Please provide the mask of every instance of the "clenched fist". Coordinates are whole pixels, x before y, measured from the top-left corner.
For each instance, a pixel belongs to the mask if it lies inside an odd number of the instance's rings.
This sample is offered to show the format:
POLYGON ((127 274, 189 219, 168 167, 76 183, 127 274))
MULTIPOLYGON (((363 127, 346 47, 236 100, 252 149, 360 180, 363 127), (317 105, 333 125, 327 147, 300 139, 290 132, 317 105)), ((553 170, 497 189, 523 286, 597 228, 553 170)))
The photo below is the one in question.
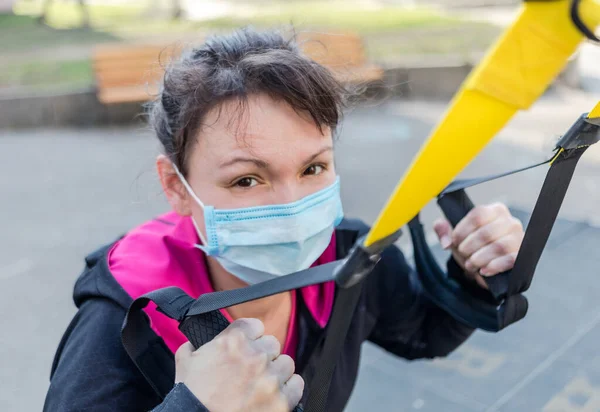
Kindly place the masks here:
POLYGON ((280 342, 273 336, 264 336, 264 324, 259 319, 238 319, 210 342, 195 350, 189 342, 181 346, 176 354, 176 383, 183 382, 200 401, 212 412, 239 412, 244 411, 287 412, 293 409, 301 399, 304 383, 299 375, 294 374, 295 366, 294 361, 289 356, 280 354, 280 342))
POLYGON ((450 224, 444 219, 437 220, 434 224, 434 229, 439 237, 441 246, 445 249, 451 249, 454 257, 458 264, 464 269, 468 276, 475 280, 480 286, 487 289, 487 286, 482 276, 488 277, 512 269, 514 264, 524 236, 522 223, 512 216, 506 205, 499 203, 488 205, 478 206, 473 209, 452 229, 450 224))

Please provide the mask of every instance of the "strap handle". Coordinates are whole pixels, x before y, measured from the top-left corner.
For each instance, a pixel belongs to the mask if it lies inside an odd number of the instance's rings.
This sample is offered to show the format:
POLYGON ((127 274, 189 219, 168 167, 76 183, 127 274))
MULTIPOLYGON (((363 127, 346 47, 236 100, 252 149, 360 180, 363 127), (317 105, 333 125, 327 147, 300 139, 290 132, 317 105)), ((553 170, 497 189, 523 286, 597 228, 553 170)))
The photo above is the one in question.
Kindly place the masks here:
POLYGON ((173 387, 173 379, 175 375, 173 355, 162 339, 155 334, 150 327, 150 323, 143 309, 151 302, 155 303, 160 311, 173 319, 182 320, 193 300, 181 289, 174 287, 170 287, 151 292, 142 296, 134 301, 128 310, 121 329, 121 339, 124 347, 129 356, 160 398, 164 399, 173 387))
MULTIPOLYGON (((437 203, 452 226, 455 227, 475 206, 464 189, 459 189, 454 191, 445 193, 439 197, 437 203)), ((498 302, 505 297, 508 290, 508 281, 511 271, 507 271, 492 277, 483 277, 491 293, 498 302)))
MULTIPOLYGON (((453 228, 475 207, 465 190, 466 188, 491 181, 528 170, 550 163, 556 156, 551 157, 551 158, 535 164, 503 173, 479 178, 457 180, 451 183, 438 197, 437 203, 453 228)), ((484 278, 490 292, 498 302, 505 298, 508 290, 508 280, 510 276, 510 271, 506 271, 495 276, 484 278)))
MULTIPOLYGON (((513 269, 490 278, 485 278, 493 299, 468 293, 440 269, 427 244, 418 216, 409 223, 415 249, 415 261, 425 289, 430 297, 440 306, 444 308, 456 318, 473 327, 496 332, 524 317, 528 308, 527 299, 521 294, 529 288, 539 260, 546 244, 579 159, 589 146, 581 146, 567 149, 563 148, 550 160, 518 171, 525 170, 551 161, 551 165, 545 180, 535 206, 513 269)), ((497 178, 506 174, 483 179, 467 180, 454 183, 453 190, 446 190, 440 195, 438 203, 451 224, 456 225, 474 206, 464 190, 468 186, 497 178)))

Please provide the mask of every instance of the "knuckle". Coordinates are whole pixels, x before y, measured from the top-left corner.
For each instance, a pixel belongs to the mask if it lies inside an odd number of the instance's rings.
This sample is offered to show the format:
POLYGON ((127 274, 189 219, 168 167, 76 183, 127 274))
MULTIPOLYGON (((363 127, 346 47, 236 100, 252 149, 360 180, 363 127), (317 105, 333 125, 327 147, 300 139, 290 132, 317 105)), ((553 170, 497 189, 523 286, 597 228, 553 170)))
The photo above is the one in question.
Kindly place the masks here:
POLYGON ((507 252, 515 252, 519 250, 521 246, 524 237, 524 233, 516 233, 509 235, 507 241, 508 245, 508 249, 507 252))
POLYGON ((493 230, 489 227, 485 227, 480 230, 479 238, 486 244, 487 244, 491 242, 495 239, 495 235, 493 230))
POLYGON ((521 246, 523 243, 524 238, 525 240, 525 233, 521 232, 515 236, 515 247, 513 251, 514 253, 515 251, 518 252, 520 248, 521 250, 521 246))
POLYGON ((212 341, 211 343, 215 346, 218 351, 227 351, 228 349, 229 343, 229 339, 230 339, 228 335, 222 335, 224 336, 219 336, 212 341))
POLYGON ((445 229, 447 224, 448 224, 446 219, 442 218, 438 218, 434 220, 433 225, 434 228, 443 229, 445 229))
POLYGON ((214 341, 218 348, 218 350, 226 353, 231 355, 239 353, 243 350, 246 345, 246 338, 244 334, 241 330, 233 329, 226 334, 227 335, 220 336, 216 339, 214 341))
POLYGON ((468 256, 470 251, 470 246, 467 242, 463 242, 461 243, 460 243, 457 249, 458 253, 462 256, 468 256))
POLYGON ((488 217, 490 213, 488 208, 484 207, 477 207, 471 211, 471 214, 470 219, 472 222, 476 227, 480 227, 487 223, 488 217))
POLYGON ((496 202, 492 204, 491 203, 490 208, 498 215, 510 215, 510 212, 507 206, 503 203, 499 202, 496 202))
POLYGON ((260 352, 250 356, 245 357, 247 366, 252 369, 255 373, 259 374, 263 374, 267 367, 269 361, 268 356, 265 352, 260 352))
POLYGON ((228 328, 227 327, 228 332, 238 331, 242 333, 247 337, 255 339, 261 336, 264 332, 264 327, 263 323, 259 319, 253 318, 240 318, 232 322, 228 328))
POLYGON ((234 330, 225 338, 229 344, 234 346, 236 349, 243 345, 243 344, 246 340, 246 337, 244 333, 240 330, 234 330))
POLYGON ((252 325, 253 323, 252 321, 255 319, 251 318, 237 318, 239 319, 235 319, 231 324, 233 326, 252 325))
POLYGON ((275 375, 280 379, 288 380, 293 374, 295 370, 295 365, 292 359, 287 355, 281 355, 270 363, 270 372, 275 375))
POLYGON ((295 369, 295 363, 293 359, 289 355, 283 354, 278 357, 279 361, 280 362, 287 367, 291 366, 294 371, 295 369))
POLYGON ((273 376, 264 376, 258 381, 257 386, 257 393, 267 398, 271 397, 279 392, 280 388, 278 380, 273 376))
POLYGON ((511 225, 515 232, 523 232, 523 223, 518 218, 512 217, 511 220, 511 225))
POLYGON ((494 243, 494 250, 499 256, 505 255, 510 252, 510 242, 505 239, 498 241, 494 243))
POLYGON ((460 244, 462 239, 461 234, 456 230, 454 230, 450 235, 451 240, 454 245, 460 244))
POLYGON ((238 319, 246 325, 248 330, 257 335, 262 335, 264 331, 264 325, 262 321, 256 318, 241 318, 243 319, 238 319))
POLYGON ((465 262, 465 269, 469 271, 473 271, 477 269, 479 267, 479 263, 477 257, 478 256, 473 256, 465 262))
POLYGON ((265 335, 264 338, 270 350, 280 353, 281 348, 281 344, 279 341, 275 336, 271 335, 265 335))

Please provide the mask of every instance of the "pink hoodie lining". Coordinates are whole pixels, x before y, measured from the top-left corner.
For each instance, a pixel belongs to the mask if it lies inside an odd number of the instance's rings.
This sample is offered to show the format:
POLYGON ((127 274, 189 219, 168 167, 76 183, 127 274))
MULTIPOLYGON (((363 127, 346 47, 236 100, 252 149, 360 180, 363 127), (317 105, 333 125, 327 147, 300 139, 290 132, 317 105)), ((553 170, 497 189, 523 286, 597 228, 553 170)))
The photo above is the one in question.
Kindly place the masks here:
MULTIPOLYGON (((191 219, 169 212, 134 229, 112 247, 108 256, 108 263, 111 273, 127 293, 134 299, 148 292, 168 286, 177 286, 194 298, 214 291, 207 269, 204 253, 194 246, 199 240, 191 219)), ((333 281, 322 284, 301 288, 302 297, 309 311, 318 325, 324 328, 330 317, 333 304, 335 287, 333 281)), ((178 328, 178 323, 157 311, 154 304, 150 304, 145 310, 149 317, 153 329, 165 342, 173 353, 187 340, 178 328)), ((292 290, 292 310, 283 352, 294 358, 297 344, 296 305, 296 293, 292 290)), ((336 258, 335 233, 327 248, 313 266, 333 262, 336 258)), ((231 322, 233 318, 222 308, 223 315, 231 322)))

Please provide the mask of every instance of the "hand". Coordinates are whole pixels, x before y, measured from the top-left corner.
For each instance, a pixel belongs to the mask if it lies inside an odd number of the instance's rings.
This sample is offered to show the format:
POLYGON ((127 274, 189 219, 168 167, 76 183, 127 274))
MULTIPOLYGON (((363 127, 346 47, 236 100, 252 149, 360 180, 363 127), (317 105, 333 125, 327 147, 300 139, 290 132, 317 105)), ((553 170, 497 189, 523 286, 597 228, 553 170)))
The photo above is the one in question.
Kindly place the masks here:
POLYGON ((514 264, 524 236, 522 223, 510 214, 510 210, 503 204, 497 203, 495 204, 475 207, 452 229, 450 224, 444 219, 437 220, 434 224, 434 229, 444 249, 451 249, 455 260, 464 269, 466 274, 483 288, 487 289, 487 285, 482 276, 488 277, 512 269, 514 264))
POLYGON ((197 350, 188 342, 182 345, 176 353, 176 383, 183 382, 200 401, 212 412, 233 412, 250 411, 287 412, 293 409, 301 399, 304 386, 304 382, 300 376, 294 373, 295 368, 294 361, 288 355, 280 355, 280 342, 273 336, 264 336, 264 324, 259 319, 238 319, 214 339, 197 350))

